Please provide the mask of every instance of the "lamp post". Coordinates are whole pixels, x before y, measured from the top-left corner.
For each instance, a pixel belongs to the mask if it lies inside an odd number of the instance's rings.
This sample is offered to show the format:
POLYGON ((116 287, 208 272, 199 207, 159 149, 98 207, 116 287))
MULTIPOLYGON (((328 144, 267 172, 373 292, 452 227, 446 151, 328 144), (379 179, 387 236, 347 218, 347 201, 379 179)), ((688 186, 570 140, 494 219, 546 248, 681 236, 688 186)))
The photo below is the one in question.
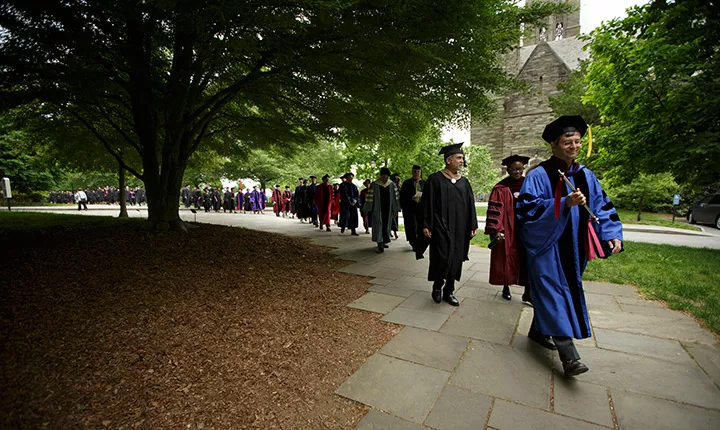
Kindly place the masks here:
POLYGON ((371 161, 370 163, 372 170, 372 177, 373 181, 375 179, 375 175, 374 170, 376 166, 376 162, 375 161, 371 161))

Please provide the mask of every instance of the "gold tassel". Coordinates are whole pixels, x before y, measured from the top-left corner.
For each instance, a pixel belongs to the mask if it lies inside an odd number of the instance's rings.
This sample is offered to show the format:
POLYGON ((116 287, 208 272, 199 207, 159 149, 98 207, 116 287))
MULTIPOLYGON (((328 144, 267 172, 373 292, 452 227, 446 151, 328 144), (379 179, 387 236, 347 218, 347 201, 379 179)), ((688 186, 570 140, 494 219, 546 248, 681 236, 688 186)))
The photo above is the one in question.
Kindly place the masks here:
POLYGON ((588 159, 591 155, 593 146, 592 133, 591 128, 592 127, 588 126, 588 146, 587 157, 588 159))

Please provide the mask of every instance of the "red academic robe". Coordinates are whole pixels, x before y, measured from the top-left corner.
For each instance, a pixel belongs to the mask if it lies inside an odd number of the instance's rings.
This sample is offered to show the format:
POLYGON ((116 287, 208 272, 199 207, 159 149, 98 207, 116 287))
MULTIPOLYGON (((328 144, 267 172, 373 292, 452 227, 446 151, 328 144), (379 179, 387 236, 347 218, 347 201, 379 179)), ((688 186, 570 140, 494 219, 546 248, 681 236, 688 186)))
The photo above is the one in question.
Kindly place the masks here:
POLYGON ((283 208, 282 197, 282 191, 274 188, 272 192, 273 211, 277 214, 281 213, 283 208))
POLYGON ((283 200, 283 209, 281 209, 285 212, 291 212, 292 191, 287 190, 283 192, 282 202, 283 200))
POLYGON ((491 250, 491 264, 489 276, 489 283, 493 285, 527 285, 527 273, 525 265, 524 250, 519 239, 519 233, 515 228, 515 200, 512 190, 505 184, 506 179, 495 185, 488 199, 488 210, 486 220, 485 234, 493 238, 500 233, 504 233, 504 240, 491 250))
POLYGON ((321 183, 316 187, 314 195, 314 202, 318 210, 318 221, 320 225, 330 225, 333 197, 333 185, 321 183))
POLYGON ((340 192, 337 192, 340 190, 334 190, 332 209, 331 213, 333 219, 337 219, 337 217, 340 212, 340 204, 341 196, 340 192))

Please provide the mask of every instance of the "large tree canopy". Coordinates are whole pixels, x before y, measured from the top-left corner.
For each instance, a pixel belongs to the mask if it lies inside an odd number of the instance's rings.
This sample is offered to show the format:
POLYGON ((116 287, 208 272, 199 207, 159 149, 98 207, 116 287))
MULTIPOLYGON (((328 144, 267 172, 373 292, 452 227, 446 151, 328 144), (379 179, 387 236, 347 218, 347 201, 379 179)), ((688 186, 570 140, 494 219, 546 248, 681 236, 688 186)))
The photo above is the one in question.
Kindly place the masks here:
POLYGON ((247 147, 290 147, 322 138, 366 141, 390 135, 409 142, 430 123, 486 114, 493 107, 487 93, 508 83, 498 58, 518 40, 520 22, 534 20, 550 12, 551 6, 541 4, 525 10, 506 0, 459 0, 454 2, 375 0, 302 1, 270 0, 170 0, 166 1, 80 0, 29 1, 9 0, 0 4, 0 91, 4 109, 36 99, 54 104, 86 127, 116 159, 146 184, 150 220, 158 224, 179 223, 177 204, 183 173, 190 157, 203 142, 247 147), (124 156, 133 152, 142 160, 140 168, 125 161, 124 156))
POLYGON ((604 122, 609 123, 598 135, 602 150, 600 154, 613 168, 614 177, 627 182, 639 172, 656 173, 671 172, 679 183, 699 187, 716 187, 720 176, 720 77, 720 8, 716 1, 700 0, 680 0, 676 1, 654 0, 649 5, 631 9, 626 19, 611 21, 592 33, 590 45, 592 60, 587 67, 587 92, 583 100, 597 107, 604 122))

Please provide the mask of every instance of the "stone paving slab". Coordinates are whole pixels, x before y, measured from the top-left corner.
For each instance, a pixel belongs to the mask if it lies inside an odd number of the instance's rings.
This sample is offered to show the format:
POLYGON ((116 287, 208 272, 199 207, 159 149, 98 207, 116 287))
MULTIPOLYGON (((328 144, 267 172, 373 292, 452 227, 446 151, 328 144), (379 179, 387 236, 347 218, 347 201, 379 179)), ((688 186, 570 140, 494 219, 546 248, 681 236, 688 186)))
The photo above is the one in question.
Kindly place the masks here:
POLYGON ((720 348, 712 346, 697 344, 684 344, 687 350, 701 367, 715 383, 720 387, 720 348))
POLYGON ((373 273, 373 276, 394 280, 396 280, 401 277, 406 276, 413 276, 415 272, 412 272, 397 268, 384 267, 373 273))
POLYGON ((674 313, 673 318, 669 318, 652 315, 647 315, 625 312, 618 312, 589 309, 589 313, 593 327, 614 330, 688 342, 696 342, 711 345, 716 344, 716 336, 701 327, 695 320, 680 313, 674 313))
POLYGON ((690 364, 694 364, 692 359, 678 341, 655 338, 637 334, 633 334, 597 328, 594 331, 597 341, 597 346, 601 348, 624 352, 631 354, 640 355, 681 363, 690 364))
POLYGON ((578 349, 584 363, 589 367, 590 371, 579 377, 582 381, 594 383, 609 387, 640 393, 708 408, 720 409, 720 390, 712 383, 707 375, 697 365, 682 364, 597 348, 587 348, 579 347, 578 349))
POLYGON ((471 391, 480 394, 490 395, 542 408, 549 409, 550 401, 550 380, 551 372, 549 366, 526 352, 512 347, 477 341, 473 341, 450 380, 451 384, 471 391))
POLYGON ((598 309, 614 311, 621 311, 620 305, 618 303, 615 296, 604 294, 585 293, 586 302, 588 309, 598 310, 598 309))
POLYGON ((449 315, 458 309, 444 302, 438 304, 433 301, 429 292, 416 292, 398 305, 400 307, 425 311, 449 315))
POLYGON ((372 409, 368 413, 358 424, 355 428, 357 430, 425 430, 426 428, 420 425, 406 421, 388 414, 372 409))
POLYGON ((352 375, 336 390, 336 394, 385 411, 402 418, 418 423, 423 422, 449 378, 450 373, 440 370, 390 357, 381 354, 377 354, 370 357, 362 367, 352 375))
POLYGON ((372 278, 368 283, 375 285, 386 285, 392 282, 393 281, 389 279, 379 278, 372 278))
POLYGON ((465 299, 461 305, 440 330, 441 332, 508 345, 512 337, 521 308, 512 306, 500 306, 494 303, 473 299, 465 299))
POLYGON ((612 428, 614 426, 610 407, 608 389, 602 386, 583 382, 576 378, 555 378, 554 383, 554 411, 560 414, 569 416, 612 428))
POLYGON ((472 392, 448 385, 442 393, 426 420, 425 424, 439 430, 475 430, 484 428, 493 399, 490 397, 473 393, 472 392))
POLYGON ((374 285, 367 290, 373 292, 385 294, 398 296, 406 298, 414 294, 416 290, 404 287, 396 287, 389 285, 374 285))
POLYGON ((424 279, 412 276, 404 276, 394 280, 386 285, 393 287, 397 287, 413 289, 413 290, 425 292, 429 295, 432 290, 432 283, 424 279))
POLYGON ((370 292, 369 292, 347 305, 349 307, 368 311, 383 314, 385 314, 389 312, 397 306, 403 301, 402 297, 370 292))
POLYGON ((374 266, 370 265, 363 264, 358 262, 359 263, 354 263, 344 267, 337 270, 340 272, 364 276, 368 276, 381 269, 374 266))
POLYGON ((630 298, 621 296, 617 296, 616 301, 621 305, 629 305, 638 306, 649 307, 668 308, 661 302, 643 298, 637 299, 639 298, 630 298))
POLYGON ((604 427, 563 416, 525 406, 512 403, 498 399, 495 400, 492 412, 490 416, 489 427, 499 430, 595 430, 603 429, 604 427))
POLYGON ((486 301, 493 301, 499 292, 483 288, 476 288, 466 285, 464 285, 455 292, 456 297, 462 297, 469 298, 486 301))
POLYGON ((436 312, 430 312, 421 310, 397 307, 381 319, 383 321, 431 330, 438 330, 445 322, 450 315, 436 312))
POLYGON ((378 352, 382 354, 450 372, 454 370, 468 345, 468 339, 444 334, 433 331, 424 330, 411 327, 405 327, 378 352))
POLYGON ((685 314, 690 320, 694 321, 690 316, 678 311, 675 311, 664 307, 646 306, 641 306, 626 304, 620 304, 621 310, 627 313, 630 313, 644 315, 655 316, 668 319, 675 319, 682 318, 685 314))
POLYGON ((623 285, 601 282, 587 281, 583 281, 583 289, 585 293, 609 294, 610 295, 634 298, 641 298, 635 287, 628 285, 623 285))
POLYGON ((705 409, 619 390, 611 390, 613 403, 618 422, 619 428, 623 430, 643 430, 650 429, 657 430, 698 429, 715 429, 720 428, 720 412, 705 409))

